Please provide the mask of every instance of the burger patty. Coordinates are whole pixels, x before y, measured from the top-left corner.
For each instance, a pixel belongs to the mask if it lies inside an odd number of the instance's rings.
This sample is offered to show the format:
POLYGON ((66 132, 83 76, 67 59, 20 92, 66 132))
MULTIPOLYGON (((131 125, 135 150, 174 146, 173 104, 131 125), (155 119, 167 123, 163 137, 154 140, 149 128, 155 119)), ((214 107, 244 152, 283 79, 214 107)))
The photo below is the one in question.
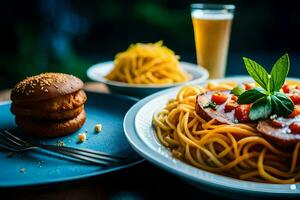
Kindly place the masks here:
POLYGON ((19 126, 28 134, 40 137, 55 137, 64 136, 66 135, 74 132, 81 127, 84 123, 86 119, 86 115, 84 111, 84 109, 81 113, 74 118, 68 120, 54 121, 36 120, 20 117, 17 116, 15 119, 18 126, 19 126))
POLYGON ((57 111, 47 112, 43 111, 45 110, 30 109, 16 105, 12 104, 11 108, 11 112, 17 116, 21 117, 25 117, 35 119, 40 119, 56 121, 61 120, 70 119, 75 117, 81 113, 84 107, 83 105, 74 109, 57 111))
POLYGON ((29 104, 27 103, 26 105, 22 104, 18 104, 14 103, 14 105, 28 109, 32 110, 47 111, 55 111, 72 110, 81 106, 86 102, 87 98, 86 94, 83 90, 79 90, 79 91, 69 94, 41 101, 37 102, 33 104, 29 104))

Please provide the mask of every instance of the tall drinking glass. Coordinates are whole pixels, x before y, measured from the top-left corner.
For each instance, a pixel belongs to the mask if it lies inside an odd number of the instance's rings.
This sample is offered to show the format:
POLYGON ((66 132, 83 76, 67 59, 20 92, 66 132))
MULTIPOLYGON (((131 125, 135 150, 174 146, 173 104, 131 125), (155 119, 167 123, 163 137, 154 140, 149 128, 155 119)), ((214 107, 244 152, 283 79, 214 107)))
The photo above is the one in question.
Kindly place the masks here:
POLYGON ((211 78, 220 78, 224 77, 228 51, 231 28, 232 22, 234 15, 235 5, 208 4, 191 4, 191 13, 193 25, 196 50, 197 63, 202 66, 206 68, 209 72, 211 78))

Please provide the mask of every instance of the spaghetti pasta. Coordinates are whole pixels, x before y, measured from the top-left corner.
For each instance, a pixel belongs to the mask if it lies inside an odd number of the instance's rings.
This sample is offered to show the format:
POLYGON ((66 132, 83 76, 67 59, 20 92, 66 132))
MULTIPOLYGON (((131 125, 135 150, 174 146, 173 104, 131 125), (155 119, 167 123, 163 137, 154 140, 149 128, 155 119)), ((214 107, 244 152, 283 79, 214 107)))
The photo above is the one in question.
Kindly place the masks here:
POLYGON ((187 81, 188 75, 180 68, 179 61, 179 57, 175 55, 173 51, 164 46, 161 41, 153 44, 145 44, 139 43, 130 45, 130 47, 125 51, 117 54, 114 61, 114 67, 112 71, 106 76, 107 79, 115 81, 125 82, 131 84, 168 84, 187 81))
POLYGON ((300 169, 299 158, 300 142, 296 143, 292 148, 281 149, 264 139, 253 125, 244 123, 230 124, 220 124, 214 119, 207 121, 200 117, 195 110, 196 96, 207 90, 218 90, 231 89, 235 86, 234 82, 224 84, 209 84, 207 88, 192 86, 186 86, 179 91, 176 98, 169 101, 165 108, 153 116, 153 123, 156 130, 157 137, 162 144, 171 150, 173 156, 186 162, 196 167, 212 172, 244 180, 261 182, 282 184, 300 182, 300 169))

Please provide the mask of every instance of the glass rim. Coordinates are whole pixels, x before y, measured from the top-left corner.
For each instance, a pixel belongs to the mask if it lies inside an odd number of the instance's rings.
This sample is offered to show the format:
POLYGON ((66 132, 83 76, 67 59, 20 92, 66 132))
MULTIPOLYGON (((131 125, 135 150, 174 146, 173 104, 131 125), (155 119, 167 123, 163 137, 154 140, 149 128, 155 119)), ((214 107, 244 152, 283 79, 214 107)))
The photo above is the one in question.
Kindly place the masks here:
POLYGON ((233 4, 221 4, 205 3, 194 3, 190 5, 191 9, 208 10, 227 10, 231 11, 235 10, 235 5, 233 4))

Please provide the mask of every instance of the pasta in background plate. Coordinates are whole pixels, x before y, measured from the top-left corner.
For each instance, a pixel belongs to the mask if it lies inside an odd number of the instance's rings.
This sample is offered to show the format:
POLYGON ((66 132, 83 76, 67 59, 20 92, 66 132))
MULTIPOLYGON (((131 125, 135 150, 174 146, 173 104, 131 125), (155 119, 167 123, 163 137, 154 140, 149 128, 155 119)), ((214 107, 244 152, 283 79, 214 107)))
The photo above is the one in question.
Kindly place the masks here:
POLYGON ((117 54, 114 61, 114 69, 105 77, 109 80, 117 81, 132 84, 169 84, 173 83, 184 82, 188 80, 188 74, 181 69, 178 56, 174 54, 174 52, 168 48, 166 48, 161 41, 153 44, 151 43, 145 44, 141 43, 133 44, 125 51, 117 54))

